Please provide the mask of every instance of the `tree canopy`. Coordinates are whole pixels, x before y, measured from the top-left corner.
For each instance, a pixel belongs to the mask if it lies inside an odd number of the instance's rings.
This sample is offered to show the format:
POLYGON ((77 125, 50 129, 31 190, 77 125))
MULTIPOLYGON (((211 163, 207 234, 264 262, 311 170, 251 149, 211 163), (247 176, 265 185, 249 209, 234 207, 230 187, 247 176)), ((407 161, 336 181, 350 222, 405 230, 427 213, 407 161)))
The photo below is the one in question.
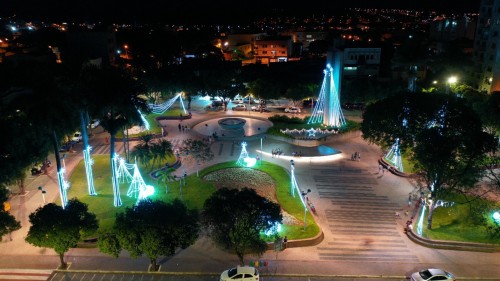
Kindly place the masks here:
POLYGON ((157 270, 157 258, 162 255, 169 256, 173 255, 178 248, 186 248, 194 243, 198 237, 199 231, 198 214, 196 210, 189 210, 178 198, 171 203, 146 199, 141 201, 133 207, 127 207, 124 212, 117 214, 113 231, 101 237, 98 244, 100 251, 111 255, 117 258, 122 249, 126 250, 130 253, 131 257, 136 258, 145 255, 150 259, 151 270, 157 270))
POLYGON ((70 248, 75 247, 82 237, 95 232, 98 228, 98 223, 95 214, 88 212, 88 208, 86 204, 81 202, 75 198, 68 201, 65 209, 58 205, 51 203, 39 208, 33 213, 29 214, 29 219, 31 226, 25 240, 29 243, 35 246, 40 247, 52 248, 60 257, 61 267, 66 267, 64 260, 64 255, 70 248))
POLYGON ((235 189, 221 188, 214 193, 205 201, 204 208, 202 215, 202 223, 206 228, 213 241, 219 246, 225 249, 230 249, 234 251, 238 257, 240 264, 243 265, 243 259, 246 254, 255 254, 260 255, 266 251, 267 247, 266 243, 262 236, 262 232, 272 229, 283 220, 279 204, 273 202, 257 194, 255 190, 247 188, 241 190, 235 189))
POLYGON ((432 228, 432 211, 435 207, 438 200, 443 198, 446 193, 453 190, 461 192, 466 188, 472 187, 481 177, 484 172, 482 164, 487 152, 495 150, 496 144, 492 135, 484 132, 482 123, 476 113, 466 105, 463 99, 454 96, 441 94, 404 94, 390 97, 368 106, 363 115, 362 132, 365 139, 378 144, 385 148, 391 145, 399 138, 401 151, 410 158, 431 193, 433 205, 429 213, 428 228, 432 228))

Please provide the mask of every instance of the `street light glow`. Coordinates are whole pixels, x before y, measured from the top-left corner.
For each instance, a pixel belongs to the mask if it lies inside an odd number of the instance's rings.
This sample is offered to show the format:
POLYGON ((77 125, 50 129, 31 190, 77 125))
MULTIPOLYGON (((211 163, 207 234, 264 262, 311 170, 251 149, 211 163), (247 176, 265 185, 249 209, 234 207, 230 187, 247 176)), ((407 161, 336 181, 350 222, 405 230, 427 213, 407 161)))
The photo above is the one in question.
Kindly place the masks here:
POLYGON ((449 76, 448 83, 452 84, 457 82, 457 77, 455 76, 451 76, 450 78, 449 76))

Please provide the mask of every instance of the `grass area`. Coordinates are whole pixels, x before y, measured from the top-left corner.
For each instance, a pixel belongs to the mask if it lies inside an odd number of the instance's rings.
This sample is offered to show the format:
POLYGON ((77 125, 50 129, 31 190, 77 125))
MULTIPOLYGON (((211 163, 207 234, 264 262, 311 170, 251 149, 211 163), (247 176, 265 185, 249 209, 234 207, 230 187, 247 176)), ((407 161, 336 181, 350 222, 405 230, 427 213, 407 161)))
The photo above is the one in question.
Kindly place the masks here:
MULTIPOLYGON (((402 157, 401 161, 402 159, 403 171, 406 173, 411 174, 415 172, 413 163, 407 158, 403 156, 402 157)), ((385 157, 384 156, 384 160, 391 164, 392 164, 392 160, 385 157)))
MULTIPOLYGON (((451 207, 439 207, 434 210, 433 217, 432 230, 427 229, 427 221, 428 209, 427 207, 424 215, 423 236, 430 239, 453 241, 472 242, 485 243, 500 244, 500 239, 497 237, 493 237, 489 236, 484 225, 476 225, 471 222, 470 208, 469 204, 463 204, 459 202, 464 202, 464 197, 457 195, 450 195, 445 201, 456 203, 451 207)), ((487 223, 492 223, 491 213, 485 214, 487 223)), ((497 210, 500 208, 500 203, 496 202, 493 208, 497 210)), ((480 204, 485 202, 475 202, 474 204, 480 204)))
MULTIPOLYGON (((126 206, 133 206, 136 200, 127 196, 128 184, 121 184, 120 192, 123 203, 122 207, 114 207, 109 155, 95 155, 93 168, 95 189, 99 196, 89 196, 88 192, 83 161, 79 163, 73 171, 69 180, 72 184, 68 194, 68 198, 77 198, 88 205, 90 211, 96 214, 100 225, 99 232, 105 232, 112 227, 116 213, 124 211, 126 206)), ((164 185, 161 185, 142 172, 145 183, 156 187, 156 193, 150 198, 168 202, 180 197, 189 209, 201 210, 205 201, 216 189, 212 183, 202 180, 203 176, 213 171, 233 167, 237 167, 234 161, 214 165, 200 171, 200 177, 196 177, 196 174, 189 175, 186 180, 186 186, 181 189, 178 181, 168 183, 168 192, 164 185)), ((280 166, 264 161, 262 165, 253 168, 267 173, 273 177, 276 183, 276 192, 279 202, 284 210, 302 221, 304 217, 304 210, 298 195, 290 197, 290 179, 286 171, 280 166)), ((297 226, 285 226, 280 236, 287 235, 289 239, 298 239, 312 237, 318 234, 320 230, 309 211, 306 218, 307 227, 304 232, 303 225, 297 226)))

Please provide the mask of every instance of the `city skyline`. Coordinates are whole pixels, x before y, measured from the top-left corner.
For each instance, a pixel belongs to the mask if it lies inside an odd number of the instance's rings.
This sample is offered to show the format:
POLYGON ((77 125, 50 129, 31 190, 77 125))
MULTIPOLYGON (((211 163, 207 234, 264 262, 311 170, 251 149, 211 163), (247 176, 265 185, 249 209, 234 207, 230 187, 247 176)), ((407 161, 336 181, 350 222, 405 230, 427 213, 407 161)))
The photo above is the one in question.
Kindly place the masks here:
POLYGON ((63 2, 54 0, 40 1, 30 0, 22 1, 8 0, 2 6, 1 16, 5 17, 14 15, 18 18, 37 20, 65 20, 151 22, 194 23, 213 23, 242 22, 264 16, 277 15, 322 14, 334 14, 345 8, 393 8, 425 10, 434 10, 440 12, 474 12, 478 10, 480 0, 466 1, 453 4, 449 1, 437 1, 425 0, 408 2, 410 1, 382 0, 376 1, 354 0, 343 3, 327 1, 309 1, 307 6, 301 5, 283 5, 283 2, 271 1, 252 1, 252 5, 245 3, 237 3, 224 0, 213 2, 198 0, 186 2, 164 2, 147 0, 130 3, 119 3, 107 1, 90 0, 82 2, 63 2))

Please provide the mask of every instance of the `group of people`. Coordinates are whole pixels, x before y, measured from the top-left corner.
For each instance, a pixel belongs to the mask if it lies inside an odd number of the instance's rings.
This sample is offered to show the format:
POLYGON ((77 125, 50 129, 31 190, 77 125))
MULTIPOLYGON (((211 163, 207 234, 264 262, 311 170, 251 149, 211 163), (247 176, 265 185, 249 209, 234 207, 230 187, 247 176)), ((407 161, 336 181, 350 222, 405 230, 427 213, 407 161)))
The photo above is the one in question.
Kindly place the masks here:
POLYGON ((351 155, 351 160, 354 161, 360 161, 360 153, 358 152, 356 152, 351 155))
POLYGON ((275 155, 277 158, 278 156, 283 154, 283 151, 279 148, 275 148, 277 149, 273 149, 272 152, 272 156, 274 159, 275 155))
POLYGON ((298 152, 292 152, 292 156, 294 157, 298 156, 296 157, 301 157, 302 156, 302 152, 300 151, 298 152))
POLYGON ((182 125, 180 122, 178 126, 179 132, 185 132, 190 131, 190 128, 186 125, 182 125))

